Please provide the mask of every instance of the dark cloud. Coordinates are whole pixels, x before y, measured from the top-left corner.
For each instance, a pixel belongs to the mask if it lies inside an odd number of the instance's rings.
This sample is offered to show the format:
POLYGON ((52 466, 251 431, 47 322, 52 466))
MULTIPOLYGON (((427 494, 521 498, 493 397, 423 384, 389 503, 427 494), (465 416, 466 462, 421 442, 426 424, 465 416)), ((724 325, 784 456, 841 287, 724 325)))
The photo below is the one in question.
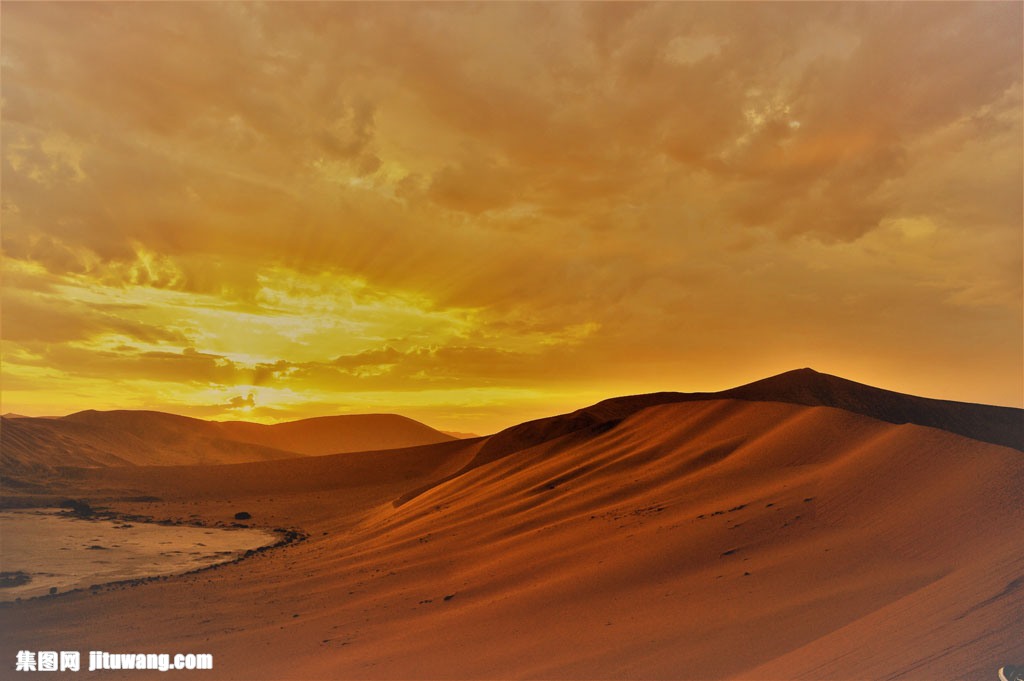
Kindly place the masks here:
POLYGON ((253 393, 250 393, 245 396, 236 396, 231 398, 228 402, 227 407, 230 409, 236 409, 249 407, 250 408, 255 406, 255 399, 253 393))
POLYGON ((4 339, 8 341, 58 343, 87 340, 105 334, 120 334, 139 341, 150 343, 185 341, 185 337, 178 331, 103 312, 81 303, 20 291, 9 291, 3 297, 2 319, 4 339))

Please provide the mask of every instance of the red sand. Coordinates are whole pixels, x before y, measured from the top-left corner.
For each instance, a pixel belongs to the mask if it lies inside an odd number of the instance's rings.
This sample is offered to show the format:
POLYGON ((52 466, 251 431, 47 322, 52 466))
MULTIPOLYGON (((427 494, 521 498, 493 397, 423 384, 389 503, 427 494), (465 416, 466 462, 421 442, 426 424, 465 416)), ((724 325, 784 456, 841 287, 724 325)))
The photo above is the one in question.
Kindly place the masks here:
POLYGON ((458 441, 402 450, 217 466, 79 469, 59 490, 98 502, 104 497, 155 496, 160 502, 110 502, 119 511, 229 523, 235 511, 248 510, 257 526, 302 528, 311 539, 212 570, 152 583, 36 600, 0 609, 3 633, 0 658, 12 664, 19 649, 213 653, 215 669, 203 678, 240 679, 992 679, 1001 663, 1024 661, 1024 555, 1023 454, 1016 450, 917 425, 894 425, 843 410, 769 402, 709 400, 651 406, 612 426, 571 433, 484 462, 474 458, 488 440, 458 441))

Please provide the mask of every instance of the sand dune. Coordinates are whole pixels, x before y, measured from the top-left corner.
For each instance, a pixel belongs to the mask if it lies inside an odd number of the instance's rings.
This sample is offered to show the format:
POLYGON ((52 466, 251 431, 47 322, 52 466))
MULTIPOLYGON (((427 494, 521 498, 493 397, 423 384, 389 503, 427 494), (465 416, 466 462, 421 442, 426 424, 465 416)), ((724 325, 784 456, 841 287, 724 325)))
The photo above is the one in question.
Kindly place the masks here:
POLYGON ((151 465, 186 463, 197 464, 260 460, 293 457, 298 454, 235 441, 221 437, 216 425, 200 420, 156 412, 117 411, 113 412, 83 412, 60 418, 35 418, 3 419, 3 447, 0 456, 4 472, 10 478, 19 478, 24 475, 51 472, 63 466, 91 467, 96 466, 151 465))
POLYGON ((3 418, 3 445, 0 462, 9 481, 33 480, 66 466, 79 467, 138 465, 193 465, 282 459, 308 455, 386 449, 449 441, 454 438, 405 417, 385 414, 323 417, 273 425, 238 422, 212 422, 159 412, 122 410, 103 412, 89 410, 58 418, 3 418))
POLYGON ((221 432, 230 439, 311 455, 390 449, 450 441, 456 437, 441 432, 414 420, 394 414, 370 414, 366 415, 344 415, 313 418, 271 425, 242 422, 224 422, 217 424, 221 432))
POLYGON ((612 398, 569 414, 541 419, 512 427, 489 439, 482 460, 490 460, 533 443, 542 442, 558 435, 604 424, 610 425, 642 409, 660 404, 721 399, 738 399, 750 401, 772 401, 811 406, 835 407, 894 424, 912 423, 941 429, 985 442, 1024 449, 1024 420, 1019 409, 930 399, 893 392, 805 368, 787 372, 742 386, 713 393, 687 393, 667 392, 612 398))
MULTIPOLYGON (((1020 409, 933 399, 907 395, 862 384, 804 368, 712 395, 718 397, 759 401, 770 400, 810 406, 830 406, 850 411, 895 424, 909 423, 937 428, 982 441, 1020 449, 1024 448, 1024 420, 1020 409)), ((689 399, 708 397, 694 393, 689 399)))
POLYGON ((212 652, 217 679, 881 679, 992 679, 999 664, 1024 660, 1024 555, 1018 539, 1024 535, 1024 455, 1019 451, 924 425, 891 423, 846 409, 747 399, 663 400, 641 395, 483 438, 379 452, 213 466, 82 468, 51 482, 51 491, 158 517, 229 522, 237 510, 250 511, 255 525, 301 527, 310 539, 214 570, 138 586, 71 594, 0 608, 3 659, 24 648, 212 652), (124 501, 127 496, 159 497, 161 501, 124 501))

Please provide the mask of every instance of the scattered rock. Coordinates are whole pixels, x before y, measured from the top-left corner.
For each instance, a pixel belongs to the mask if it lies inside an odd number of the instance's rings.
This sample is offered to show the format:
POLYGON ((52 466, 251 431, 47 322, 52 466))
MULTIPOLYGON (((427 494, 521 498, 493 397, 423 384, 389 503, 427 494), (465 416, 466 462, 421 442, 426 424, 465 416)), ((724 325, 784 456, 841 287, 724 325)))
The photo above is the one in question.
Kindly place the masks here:
POLYGON ((19 586, 27 583, 31 580, 31 576, 23 571, 7 571, 5 572, 0 572, 0 588, 7 588, 19 586))
POLYGON ((60 508, 67 508, 71 510, 72 514, 82 518, 89 518, 94 516, 95 512, 87 502, 79 500, 67 499, 60 503, 60 508))
POLYGON ((235 520, 248 520, 252 517, 250 513, 242 511, 244 512, 239 512, 234 515, 235 520))

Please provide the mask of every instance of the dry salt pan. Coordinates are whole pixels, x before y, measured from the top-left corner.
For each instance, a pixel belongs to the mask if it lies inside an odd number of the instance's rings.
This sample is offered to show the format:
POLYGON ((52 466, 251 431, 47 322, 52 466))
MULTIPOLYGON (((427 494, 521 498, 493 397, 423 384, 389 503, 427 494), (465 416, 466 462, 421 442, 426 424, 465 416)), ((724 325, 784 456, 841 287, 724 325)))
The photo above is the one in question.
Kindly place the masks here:
POLYGON ((249 528, 214 528, 74 518, 57 509, 0 511, 0 554, 3 558, 0 580, 0 601, 11 601, 125 580, 178 574, 233 560, 248 551, 276 543, 279 537, 272 532, 249 528))

